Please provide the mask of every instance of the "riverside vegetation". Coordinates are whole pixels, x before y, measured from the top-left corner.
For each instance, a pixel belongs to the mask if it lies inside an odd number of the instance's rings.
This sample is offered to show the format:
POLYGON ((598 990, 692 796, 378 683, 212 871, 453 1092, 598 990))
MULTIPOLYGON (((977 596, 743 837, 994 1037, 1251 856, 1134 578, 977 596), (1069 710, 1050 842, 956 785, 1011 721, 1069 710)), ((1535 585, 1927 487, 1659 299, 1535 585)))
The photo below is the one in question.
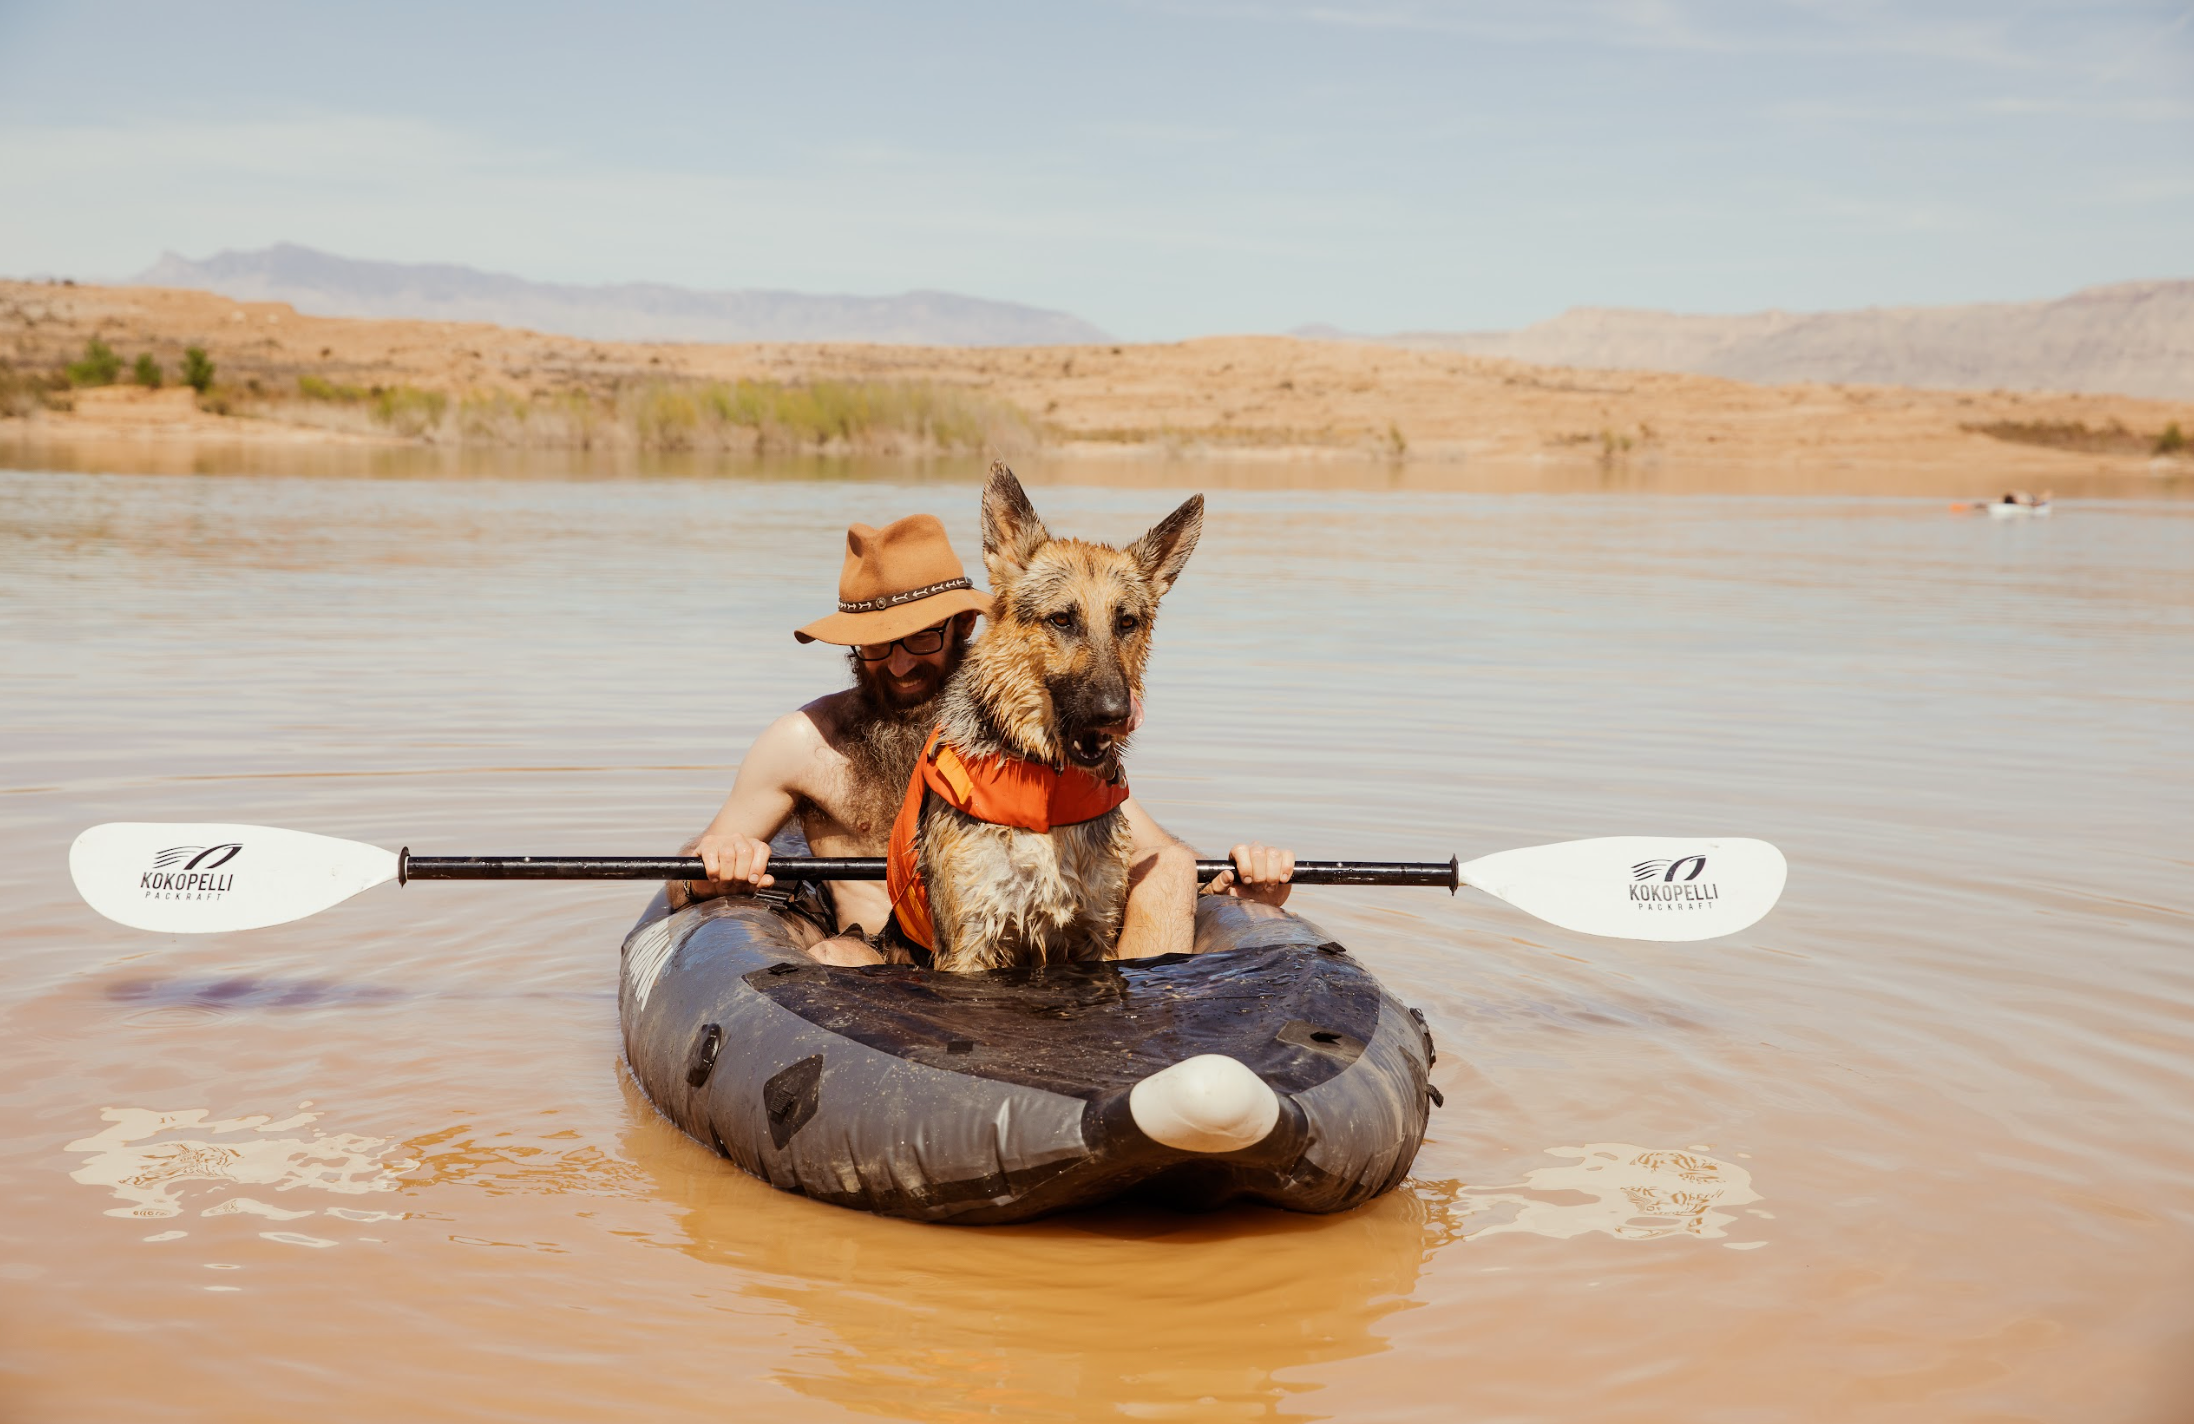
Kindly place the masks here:
MULTIPOLYGON (((406 383, 359 385, 306 371, 287 387, 256 374, 217 384, 215 365, 201 346, 185 347, 179 363, 182 383, 198 392, 200 406, 210 413, 261 418, 358 434, 380 434, 441 444, 711 451, 852 451, 906 454, 977 450, 1017 453, 1037 444, 1036 430, 1023 412, 1008 402, 947 383, 919 380, 697 381, 670 377, 613 381, 600 388, 520 393, 495 388, 458 395, 406 383)), ((40 408, 69 411, 71 390, 117 384, 126 372, 136 385, 156 389, 165 383, 165 368, 149 351, 130 365, 106 342, 94 336, 79 357, 56 370, 26 371, 0 362, 0 414, 23 415, 40 408)))
MULTIPOLYGON (((87 340, 81 357, 52 371, 24 370, 0 360, 0 416, 21 416, 43 407, 63 411, 72 408, 68 393, 75 389, 116 385, 125 370, 123 358, 106 342, 96 337, 87 340)), ((215 366, 203 348, 192 344, 183 351, 180 366, 183 383, 196 391, 203 402, 213 395, 215 366)), ((166 382, 165 368, 151 352, 142 352, 128 367, 132 383, 147 389, 160 389, 166 382)))
POLYGON ((2142 434, 2117 421, 2093 428, 2080 421, 1998 421, 1968 424, 1965 428, 1998 440, 2089 453, 2172 456, 2184 453, 2189 444, 2179 424, 2174 420, 2154 435, 2142 434))
POLYGON ((685 381, 662 379, 615 383, 607 389, 523 394, 493 390, 457 396, 409 385, 352 386, 307 373, 298 377, 294 399, 251 390, 231 401, 232 409, 296 423, 363 432, 380 431, 443 443, 680 451, 858 451, 892 453, 1027 448, 1035 433, 1020 410, 1003 401, 945 384, 923 381, 685 381))

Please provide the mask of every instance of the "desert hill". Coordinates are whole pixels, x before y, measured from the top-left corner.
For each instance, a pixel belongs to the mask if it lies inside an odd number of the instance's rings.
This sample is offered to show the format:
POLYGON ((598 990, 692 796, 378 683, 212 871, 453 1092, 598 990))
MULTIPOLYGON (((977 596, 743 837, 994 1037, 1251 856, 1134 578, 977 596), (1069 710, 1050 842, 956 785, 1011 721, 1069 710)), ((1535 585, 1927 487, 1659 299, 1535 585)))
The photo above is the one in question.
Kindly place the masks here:
POLYGON ((1611 489, 1644 479, 1669 487, 1975 494, 2016 486, 2158 494, 2194 481, 2186 449, 2194 405, 2105 395, 1958 392, 1814 383, 1769 386, 1673 372, 1586 372, 1436 350, 1266 336, 1208 338, 1178 343, 982 348, 839 343, 649 344, 589 341, 485 324, 310 317, 285 304, 241 302, 200 291, 0 282, 0 445, 117 437, 143 442, 327 442, 601 452, 802 450, 920 454, 952 450, 1106 459, 1219 455, 1265 467, 1353 464, 1448 487, 1494 479, 1611 489), (175 384, 194 345, 216 368, 203 394, 175 384), (140 355, 166 384, 154 389, 128 383, 140 355), (108 354, 106 371, 82 374, 94 338, 108 354))
POLYGON ((877 297, 808 294, 763 290, 700 291, 649 282, 588 286, 542 283, 454 264, 411 264, 351 259, 284 242, 256 252, 225 251, 199 262, 169 252, 133 280, 136 285, 200 289, 239 300, 284 302, 303 314, 480 322, 600 340, 726 342, 757 341, 854 341, 908 344, 994 346, 1104 342, 1108 335, 1070 314, 932 290, 877 297))
POLYGON ((2103 392, 2176 399, 2194 398, 2194 281, 2145 281, 2093 287, 2058 300, 1814 313, 1769 312, 1730 316, 1693 315, 1630 309, 1578 308, 1544 322, 1510 332, 1413 332, 1357 338, 1327 327, 1299 328, 1299 335, 1360 340, 1415 349, 1450 351, 1579 368, 1683 371, 1769 384, 1812 381, 1978 390, 2002 389, 2103 392))

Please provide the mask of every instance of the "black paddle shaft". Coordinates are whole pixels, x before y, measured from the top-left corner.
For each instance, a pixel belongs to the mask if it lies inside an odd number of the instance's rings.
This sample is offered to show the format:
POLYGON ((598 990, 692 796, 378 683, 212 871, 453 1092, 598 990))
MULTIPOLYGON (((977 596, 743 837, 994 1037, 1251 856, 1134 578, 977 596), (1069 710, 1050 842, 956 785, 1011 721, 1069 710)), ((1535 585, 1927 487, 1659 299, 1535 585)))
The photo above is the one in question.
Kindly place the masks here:
MULTIPOLYGON (((428 879, 455 880, 706 880, 706 865, 697 857, 415 856, 406 848, 399 856, 399 882, 428 879)), ((1449 862, 1297 861, 1292 883, 1303 885, 1381 885, 1434 886, 1456 890, 1460 884, 1458 863, 1452 857, 1449 862)), ((886 861, 882 858, 772 857, 767 871, 778 880, 883 880, 887 878, 886 861)), ((1198 882, 1207 882, 1233 866, 1231 860, 1198 860, 1198 882)))

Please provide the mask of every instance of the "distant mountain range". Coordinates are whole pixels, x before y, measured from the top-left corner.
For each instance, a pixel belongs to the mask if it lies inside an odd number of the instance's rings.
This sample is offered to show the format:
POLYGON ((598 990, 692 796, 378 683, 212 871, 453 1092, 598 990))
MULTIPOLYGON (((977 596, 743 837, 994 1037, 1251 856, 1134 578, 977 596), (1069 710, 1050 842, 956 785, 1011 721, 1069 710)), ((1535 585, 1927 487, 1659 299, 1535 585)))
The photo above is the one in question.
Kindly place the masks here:
MULTIPOLYGON (((2121 282, 2042 302, 1711 316, 1610 308, 1579 308, 1520 330, 1501 332, 1415 331, 1373 336, 1320 325, 1297 328, 1291 335, 1487 355, 1555 366, 1695 372, 1767 384, 1806 380, 1964 389, 2030 389, 2194 399, 2194 281, 2121 282)), ((593 339, 708 342, 835 341, 961 346, 1109 343, 1107 333, 1067 313, 934 291, 867 297, 756 290, 700 291, 649 282, 588 286, 543 283, 451 264, 408 264, 351 259, 284 242, 256 252, 226 251, 199 262, 168 252, 133 283, 209 290, 238 299, 284 301, 309 314, 483 322, 593 339)))
POLYGON ((835 341, 967 346, 1105 343, 1110 336, 1073 315, 1016 304, 924 290, 885 297, 817 295, 761 290, 699 291, 648 282, 585 286, 540 283, 452 264, 408 264, 351 259, 284 242, 258 252, 225 251, 199 262, 170 253, 131 280, 134 284, 208 290, 241 300, 286 302, 305 314, 482 322, 600 340, 708 342, 835 341))
POLYGON ((1292 335, 1454 351, 1560 366, 1693 372, 1762 383, 1817 381, 1965 389, 2021 389, 2116 393, 2159 398, 2194 398, 2194 281, 2141 281, 2089 288, 2059 300, 1796 314, 1777 311, 1735 316, 1702 316, 1627 309, 1579 308, 1520 330, 1505 332, 1413 332, 1359 337, 1328 326, 1299 327, 1292 335))

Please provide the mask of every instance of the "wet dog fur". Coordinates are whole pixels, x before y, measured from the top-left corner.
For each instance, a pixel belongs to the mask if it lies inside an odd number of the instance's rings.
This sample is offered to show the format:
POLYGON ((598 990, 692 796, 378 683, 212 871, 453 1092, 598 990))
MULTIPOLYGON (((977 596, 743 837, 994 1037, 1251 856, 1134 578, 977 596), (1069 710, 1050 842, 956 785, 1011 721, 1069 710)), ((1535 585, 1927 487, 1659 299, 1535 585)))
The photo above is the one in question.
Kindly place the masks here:
MULTIPOLYGON (((1073 766, 1117 782, 1135 695, 1139 695, 1160 600, 1177 579, 1200 537, 1203 497, 1193 497, 1125 549, 1050 535, 1011 470, 994 463, 982 500, 983 553, 995 604, 992 616, 940 697, 939 723, 945 740, 971 759, 1001 753, 1051 765, 1073 766)), ((1124 811, 1040 833, 978 821, 931 795, 921 813, 916 846, 936 928, 935 967, 961 971, 1110 957, 1120 932, 1129 884, 1131 834, 1124 811)))

